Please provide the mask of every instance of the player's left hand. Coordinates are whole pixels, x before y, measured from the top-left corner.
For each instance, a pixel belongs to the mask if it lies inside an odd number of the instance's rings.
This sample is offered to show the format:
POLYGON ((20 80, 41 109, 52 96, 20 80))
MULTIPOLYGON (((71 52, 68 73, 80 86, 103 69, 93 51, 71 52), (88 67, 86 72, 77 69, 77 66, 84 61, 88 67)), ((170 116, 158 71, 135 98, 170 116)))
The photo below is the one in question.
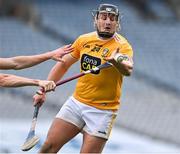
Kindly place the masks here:
POLYGON ((73 50, 73 46, 72 48, 71 44, 67 45, 66 45, 60 48, 56 49, 52 51, 52 55, 51 59, 55 60, 56 61, 64 62, 64 60, 62 58, 63 56, 72 52, 73 50))
POLYGON ((111 55, 109 57, 105 57, 104 60, 108 61, 113 64, 117 63, 121 63, 119 64, 124 65, 132 67, 133 66, 133 62, 132 58, 129 57, 129 56, 121 54, 119 51, 119 48, 116 49, 118 50, 113 51, 111 55))
POLYGON ((109 57, 105 57, 104 60, 111 62, 109 63, 114 63, 115 61, 114 56, 115 58, 115 55, 119 53, 119 48, 116 49, 116 50, 112 52, 112 53, 109 57))

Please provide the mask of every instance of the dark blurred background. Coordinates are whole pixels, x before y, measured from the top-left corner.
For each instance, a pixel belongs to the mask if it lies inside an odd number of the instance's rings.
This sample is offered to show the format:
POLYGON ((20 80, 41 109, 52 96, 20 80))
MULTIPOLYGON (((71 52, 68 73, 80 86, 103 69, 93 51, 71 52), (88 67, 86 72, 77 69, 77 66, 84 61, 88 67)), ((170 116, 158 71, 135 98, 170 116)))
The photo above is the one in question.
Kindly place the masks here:
MULTIPOLYGON (((100 3, 112 3, 119 7, 121 14, 121 29, 120 33, 128 39, 134 50, 134 71, 132 77, 124 79, 122 102, 118 117, 116 122, 116 126, 151 138, 157 140, 180 146, 180 68, 179 70, 180 62, 180 28, 180 0, 105 0, 91 0, 93 1, 84 0, 0 0, 0 57, 10 57, 20 55, 26 55, 37 54, 52 50, 66 44, 72 43, 79 35, 93 31, 93 19, 91 15, 91 11, 97 8, 100 3)), ((21 120, 25 120, 30 122, 33 110, 32 103, 32 97, 37 88, 30 87, 12 89, 8 88, 0 88, 0 124, 2 127, 4 121, 21 120)), ((39 117, 39 121, 48 119, 51 121, 63 103, 73 92, 76 81, 72 81, 56 89, 56 92, 48 94, 47 101, 41 109, 39 117)), ((35 67, 19 71, 0 71, 0 73, 10 73, 33 78, 46 79, 51 67, 56 63, 50 60, 35 67)), ((67 77, 79 72, 79 64, 75 64, 64 77, 67 77)), ((4 152, 0 146, 0 151, 4 152)))

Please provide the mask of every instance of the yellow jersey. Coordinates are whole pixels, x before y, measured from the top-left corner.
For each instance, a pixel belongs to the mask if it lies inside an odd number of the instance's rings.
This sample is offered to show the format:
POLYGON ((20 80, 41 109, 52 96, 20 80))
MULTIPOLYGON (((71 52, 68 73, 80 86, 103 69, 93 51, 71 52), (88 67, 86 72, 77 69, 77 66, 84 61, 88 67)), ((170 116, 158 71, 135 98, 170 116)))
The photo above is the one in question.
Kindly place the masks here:
MULTIPOLYGON (((78 79, 75 90, 73 94, 74 98, 81 102, 94 107, 101 109, 117 110, 119 108, 122 84, 123 80, 123 76, 114 66, 101 70, 94 74, 88 74, 78 79)), ((118 48, 120 49, 120 53, 133 57, 133 51, 131 46, 124 37, 116 33, 115 33, 113 37, 107 40, 103 40, 99 38, 96 32, 92 32, 87 34, 82 35, 77 38, 73 44, 74 50, 71 54, 74 58, 80 59, 81 71, 86 71, 94 67, 102 64, 106 62, 103 58, 110 55, 114 51, 118 48)))

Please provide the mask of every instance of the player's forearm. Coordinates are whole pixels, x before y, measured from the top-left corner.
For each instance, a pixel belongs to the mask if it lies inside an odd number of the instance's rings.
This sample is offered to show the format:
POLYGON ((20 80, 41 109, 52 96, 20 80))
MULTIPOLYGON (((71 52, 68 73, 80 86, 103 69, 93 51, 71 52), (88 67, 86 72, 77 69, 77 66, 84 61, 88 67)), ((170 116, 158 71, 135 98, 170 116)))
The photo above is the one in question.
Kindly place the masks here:
POLYGON ((48 53, 39 54, 41 55, 26 56, 21 56, 13 57, 12 60, 11 60, 14 65, 12 66, 14 67, 10 69, 17 69, 15 70, 27 68, 38 64, 47 60, 51 58, 52 57, 52 53, 50 52, 46 52, 48 53))
POLYGON ((4 74, 0 74, 0 86, 3 87, 14 87, 29 86, 38 86, 39 84, 39 80, 26 78, 25 77, 21 77, 14 75, 4 74))
POLYGON ((59 63, 59 61, 51 70, 49 74, 47 79, 55 82, 55 83, 61 79, 68 69, 68 67, 65 67, 67 66, 63 63, 59 63))
POLYGON ((53 67, 48 76, 48 80, 51 80, 55 82, 55 83, 61 79, 66 72, 70 67, 70 66, 76 62, 78 60, 74 58, 69 54, 67 56, 66 54, 63 58, 64 62, 63 63, 57 62, 55 66, 53 67))
POLYGON ((113 64, 118 70, 122 75, 126 76, 130 76, 132 74, 133 66, 134 65, 128 65, 121 63, 113 62, 113 64))
POLYGON ((113 65, 117 68, 122 75, 126 76, 130 76, 132 72, 133 68, 133 62, 132 58, 121 54, 116 54, 118 55, 115 55, 113 62, 112 60, 113 65))

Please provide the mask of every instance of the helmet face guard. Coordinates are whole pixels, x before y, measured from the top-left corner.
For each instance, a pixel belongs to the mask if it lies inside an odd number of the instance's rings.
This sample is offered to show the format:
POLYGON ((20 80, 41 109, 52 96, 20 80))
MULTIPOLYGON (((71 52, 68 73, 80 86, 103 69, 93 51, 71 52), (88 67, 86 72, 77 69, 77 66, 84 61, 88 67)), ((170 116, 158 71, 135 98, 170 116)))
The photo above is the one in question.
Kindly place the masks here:
MULTIPOLYGON (((115 14, 117 23, 119 27, 119 11, 117 6, 110 4, 100 4, 98 8, 98 9, 93 11, 92 14, 94 18, 94 19, 98 19, 99 12, 100 13, 104 13, 115 14)), ((114 34, 115 33, 101 32, 100 32, 97 26, 96 24, 96 26, 97 32, 99 36, 105 38, 109 38, 113 36, 114 34)))

